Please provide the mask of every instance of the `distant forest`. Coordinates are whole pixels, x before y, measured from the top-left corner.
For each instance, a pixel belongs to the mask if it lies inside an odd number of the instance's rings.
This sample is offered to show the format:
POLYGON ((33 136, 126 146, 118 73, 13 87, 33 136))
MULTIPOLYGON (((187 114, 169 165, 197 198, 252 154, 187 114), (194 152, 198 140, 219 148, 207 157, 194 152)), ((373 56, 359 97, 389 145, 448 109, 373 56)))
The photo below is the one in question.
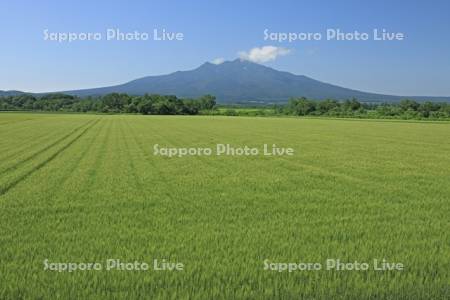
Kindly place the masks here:
POLYGON ((180 99, 175 96, 157 95, 131 96, 127 94, 112 93, 104 96, 80 98, 70 95, 54 93, 38 97, 27 94, 0 97, 0 110, 7 111, 41 111, 62 112, 125 113, 151 115, 195 115, 200 114, 238 116, 280 116, 284 115, 305 116, 349 117, 358 118, 382 118, 413 119, 450 120, 450 103, 422 102, 406 99, 396 103, 363 103, 355 99, 340 101, 330 99, 326 100, 313 100, 302 97, 292 99, 286 104, 251 107, 247 105, 234 105, 218 106, 215 97, 211 95, 206 95, 196 99, 180 99))
POLYGON ((175 96, 156 95, 132 96, 126 94, 112 93, 104 96, 94 97, 78 98, 74 96, 63 94, 55 93, 37 97, 27 94, 15 96, 0 97, 0 110, 22 110, 47 111, 86 112, 109 113, 138 113, 147 115, 173 115, 177 114, 184 115, 195 115, 204 110, 212 110, 216 104, 215 97, 210 95, 206 95, 196 99, 180 99, 175 96))

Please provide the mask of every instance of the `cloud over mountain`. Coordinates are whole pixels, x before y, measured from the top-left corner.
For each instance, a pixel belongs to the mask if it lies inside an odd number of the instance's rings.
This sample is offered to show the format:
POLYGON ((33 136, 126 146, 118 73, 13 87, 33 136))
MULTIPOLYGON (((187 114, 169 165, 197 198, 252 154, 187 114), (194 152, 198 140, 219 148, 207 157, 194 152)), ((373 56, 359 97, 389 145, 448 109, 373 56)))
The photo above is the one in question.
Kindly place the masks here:
POLYGON ((274 60, 279 56, 283 56, 288 54, 292 51, 286 48, 273 46, 264 46, 262 47, 257 47, 253 48, 248 51, 240 51, 238 54, 240 59, 246 60, 257 63, 262 63, 274 60))
POLYGON ((211 61, 211 63, 215 64, 216 65, 223 64, 221 63, 225 62, 225 59, 221 57, 220 57, 218 58, 217 58, 211 61))

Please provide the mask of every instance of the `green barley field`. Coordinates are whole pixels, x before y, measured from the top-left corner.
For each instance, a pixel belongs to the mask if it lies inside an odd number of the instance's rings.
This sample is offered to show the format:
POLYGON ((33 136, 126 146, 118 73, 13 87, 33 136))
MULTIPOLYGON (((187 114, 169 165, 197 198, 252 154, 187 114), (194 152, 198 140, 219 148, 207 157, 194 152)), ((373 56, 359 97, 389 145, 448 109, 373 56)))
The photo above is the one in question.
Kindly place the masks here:
POLYGON ((238 117, 103 115, 1 113, 0 118, 0 299, 388 299, 450 299, 450 123, 284 118, 252 118, 238 117), (262 148, 263 144, 292 148, 296 152, 291 156, 197 156, 169 157, 154 154, 154 144, 164 147, 212 147, 221 144, 262 148), (150 270, 106 270, 107 259, 148 263, 150 270), (344 263, 367 262, 369 270, 326 270, 326 261, 335 259, 344 263), (51 269, 56 265, 61 267, 68 264, 97 263, 101 269, 67 271, 51 269), (283 263, 319 263, 323 268, 316 270, 282 270, 283 263), (403 270, 373 270, 374 260, 403 264, 403 270), (184 270, 154 270, 154 259, 161 263, 181 263, 184 270))

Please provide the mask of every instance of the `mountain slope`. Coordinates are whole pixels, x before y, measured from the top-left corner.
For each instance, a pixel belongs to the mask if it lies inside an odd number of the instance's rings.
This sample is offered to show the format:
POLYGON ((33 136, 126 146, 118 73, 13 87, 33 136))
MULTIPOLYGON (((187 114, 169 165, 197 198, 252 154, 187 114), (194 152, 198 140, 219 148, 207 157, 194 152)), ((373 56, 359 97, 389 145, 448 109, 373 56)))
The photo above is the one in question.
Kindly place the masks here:
POLYGON ((0 96, 18 96, 16 95, 24 94, 24 92, 14 90, 10 90, 6 91, 0 90, 0 96))
POLYGON ((269 102, 287 101, 290 97, 298 97, 302 96, 310 98, 321 99, 327 98, 344 99, 355 97, 364 101, 389 100, 398 100, 395 96, 380 95, 361 92, 336 86, 318 81, 305 76, 291 74, 291 73, 278 71, 268 67, 246 61, 236 60, 218 65, 206 63, 194 70, 177 72, 166 75, 145 77, 117 86, 92 89, 69 91, 64 92, 78 96, 99 95, 114 92, 119 92, 140 95, 147 93, 172 94, 182 97, 196 97, 206 94, 214 94, 220 102, 256 101, 269 102))

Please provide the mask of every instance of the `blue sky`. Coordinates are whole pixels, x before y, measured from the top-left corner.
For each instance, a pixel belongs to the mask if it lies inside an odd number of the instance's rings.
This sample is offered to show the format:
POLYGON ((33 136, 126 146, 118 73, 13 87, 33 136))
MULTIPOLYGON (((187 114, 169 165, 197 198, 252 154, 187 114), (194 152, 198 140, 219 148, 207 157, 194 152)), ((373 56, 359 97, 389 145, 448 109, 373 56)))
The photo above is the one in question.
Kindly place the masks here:
POLYGON ((450 1, 213 1, 10 1, 1 1, 0 36, 0 90, 15 89, 36 92, 98 87, 122 83, 144 76, 164 74, 179 70, 189 70, 215 58, 236 59, 239 52, 270 45, 290 50, 289 54, 280 56, 263 64, 277 69, 308 76, 323 81, 359 90, 400 95, 411 95, 450 96, 450 1), (407 36, 404 41, 326 41, 303 41, 287 42, 265 41, 263 31, 268 28, 270 32, 324 32, 329 28, 339 28, 345 32, 372 32, 374 28, 403 33, 407 36), (51 32, 99 32, 105 35, 106 28, 118 28, 124 32, 129 31, 152 32, 154 28, 184 33, 184 41, 105 41, 85 41, 65 42, 45 41, 43 32, 46 28, 51 32))

